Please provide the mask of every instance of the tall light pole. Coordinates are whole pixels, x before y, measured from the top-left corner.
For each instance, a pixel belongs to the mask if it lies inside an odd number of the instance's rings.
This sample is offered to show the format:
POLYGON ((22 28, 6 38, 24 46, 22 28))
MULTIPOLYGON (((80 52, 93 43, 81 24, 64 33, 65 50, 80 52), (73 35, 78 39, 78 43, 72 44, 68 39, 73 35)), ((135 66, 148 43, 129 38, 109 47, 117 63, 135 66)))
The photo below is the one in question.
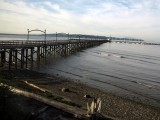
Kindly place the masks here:
POLYGON ((28 32, 27 37, 27 42, 29 39, 29 29, 27 29, 28 32))
POLYGON ((68 34, 68 41, 69 39, 69 32, 68 34))
POLYGON ((56 33, 56 43, 57 41, 57 31, 56 33))
POLYGON ((45 46, 46 44, 46 29, 44 31, 45 37, 44 41, 45 39, 45 46))

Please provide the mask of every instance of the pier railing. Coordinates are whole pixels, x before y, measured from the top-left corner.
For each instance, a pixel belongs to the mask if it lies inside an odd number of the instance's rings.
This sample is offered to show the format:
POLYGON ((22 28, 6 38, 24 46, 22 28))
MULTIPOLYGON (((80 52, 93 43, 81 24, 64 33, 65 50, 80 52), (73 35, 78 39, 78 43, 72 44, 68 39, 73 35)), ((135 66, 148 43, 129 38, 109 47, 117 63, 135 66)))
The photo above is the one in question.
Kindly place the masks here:
POLYGON ((81 39, 83 40, 75 39, 72 39, 68 40, 57 40, 59 41, 55 40, 49 40, 43 41, 45 40, 41 41, 43 40, 31 40, 27 41, 23 40, 18 40, 10 41, 12 40, 8 41, 0 41, 0 49, 7 48, 11 48, 11 47, 13 48, 16 47, 14 48, 19 47, 17 48, 22 47, 27 47, 46 46, 58 44, 67 44, 71 43, 70 44, 74 43, 78 43, 91 42, 100 41, 98 42, 107 41, 105 40, 87 40, 83 39, 85 40, 81 39))

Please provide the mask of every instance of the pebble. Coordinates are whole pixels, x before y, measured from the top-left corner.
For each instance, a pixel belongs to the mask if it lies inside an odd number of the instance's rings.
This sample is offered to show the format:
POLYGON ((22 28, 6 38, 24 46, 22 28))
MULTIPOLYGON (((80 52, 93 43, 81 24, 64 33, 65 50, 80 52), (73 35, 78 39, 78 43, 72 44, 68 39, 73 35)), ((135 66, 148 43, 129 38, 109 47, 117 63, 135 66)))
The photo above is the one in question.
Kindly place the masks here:
POLYGON ((86 98, 93 98, 91 96, 86 94, 86 95, 83 96, 86 98))
POLYGON ((68 92, 71 91, 67 88, 62 88, 62 92, 68 92))

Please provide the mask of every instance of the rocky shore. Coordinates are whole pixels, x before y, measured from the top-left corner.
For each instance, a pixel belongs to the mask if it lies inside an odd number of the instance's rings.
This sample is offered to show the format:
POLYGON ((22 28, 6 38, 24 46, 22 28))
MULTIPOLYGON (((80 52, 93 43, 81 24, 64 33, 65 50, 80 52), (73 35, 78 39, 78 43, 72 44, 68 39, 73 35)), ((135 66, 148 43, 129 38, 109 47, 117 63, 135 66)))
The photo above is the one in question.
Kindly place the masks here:
MULTIPOLYGON (((9 85, 17 88, 23 90, 42 96, 48 99, 52 100, 77 108, 77 110, 87 111, 87 109, 86 104, 88 100, 92 100, 94 98, 100 98, 102 99, 102 103, 101 114, 102 116, 109 120, 115 119, 120 120, 160 120, 160 108, 147 105, 130 100, 117 96, 113 94, 103 92, 98 89, 92 88, 84 84, 82 84, 78 82, 72 82, 60 76, 51 76, 46 74, 40 73, 34 71, 26 70, 14 70, 10 71, 6 70, 1 70, 0 72, 0 76, 1 82, 5 83, 9 85), (90 96, 87 99, 86 96, 90 96), (35 85, 36 87, 33 86, 35 85)), ((45 112, 47 115, 47 110, 57 113, 62 113, 57 110, 63 111, 63 109, 52 108, 51 106, 48 107, 47 108, 45 104, 42 108, 46 108, 45 112)), ((74 114, 68 113, 64 109, 64 111, 67 115, 65 116, 72 116, 72 117, 68 119, 86 119, 84 118, 76 118, 74 114)), ((28 106, 27 110, 31 105, 34 109, 33 105, 23 104, 24 106, 28 106)), ((35 100, 27 98, 31 102, 36 103, 35 100)), ((37 102, 40 106, 45 103, 37 102)))

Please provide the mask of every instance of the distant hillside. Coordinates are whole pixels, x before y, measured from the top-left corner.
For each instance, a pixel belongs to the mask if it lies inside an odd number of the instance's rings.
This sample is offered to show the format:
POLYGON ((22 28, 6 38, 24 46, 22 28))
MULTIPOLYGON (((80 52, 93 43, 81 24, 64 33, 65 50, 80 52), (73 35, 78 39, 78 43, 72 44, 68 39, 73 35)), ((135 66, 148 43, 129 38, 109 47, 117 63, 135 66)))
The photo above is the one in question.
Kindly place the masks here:
MULTIPOLYGON (((70 39, 75 38, 79 38, 83 39, 81 38, 86 39, 84 38, 89 39, 89 38, 92 39, 98 39, 96 38, 101 39, 116 40, 123 41, 129 40, 130 41, 145 41, 141 39, 131 38, 123 37, 125 38, 117 37, 111 37, 105 36, 91 35, 77 34, 73 34, 63 33, 59 33, 55 34, 57 33, 53 33, 51 34, 46 34, 46 36, 51 37, 57 37, 55 36, 60 37, 69 37, 70 39)), ((27 36, 27 34, 16 34, 4 33, 0 33, 0 35, 11 35, 15 36, 13 35, 20 36, 25 36, 23 35, 27 36)), ((30 34, 30 36, 44 36, 44 34, 30 34)))

